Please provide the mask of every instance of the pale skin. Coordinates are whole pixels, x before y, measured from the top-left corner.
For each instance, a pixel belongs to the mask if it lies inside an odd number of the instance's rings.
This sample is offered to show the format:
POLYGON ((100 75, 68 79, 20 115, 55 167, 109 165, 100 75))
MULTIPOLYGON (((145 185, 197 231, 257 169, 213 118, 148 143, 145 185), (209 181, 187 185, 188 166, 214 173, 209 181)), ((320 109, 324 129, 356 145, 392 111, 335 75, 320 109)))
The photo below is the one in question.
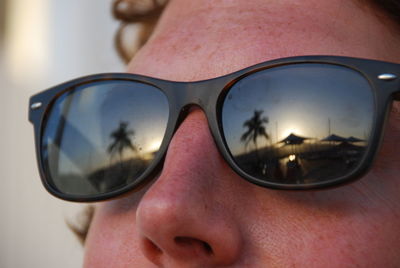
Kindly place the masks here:
MULTIPOLYGON (((380 151, 370 172, 358 181, 333 189, 318 191, 289 192, 261 188, 246 181, 229 168, 219 153, 213 141, 203 111, 194 108, 176 132, 168 150, 163 171, 144 188, 120 198, 97 205, 85 247, 84 267, 343 267, 400 267, 400 261, 400 132, 400 111, 396 103, 386 127, 386 134, 380 151)), ((287 0, 172 0, 164 13, 154 34, 129 65, 128 71, 171 80, 190 81, 215 77, 267 60, 288 56, 318 54, 341 55, 384 60, 400 63, 400 36, 392 22, 362 5, 348 0, 305 0, 301 1, 287 0)))

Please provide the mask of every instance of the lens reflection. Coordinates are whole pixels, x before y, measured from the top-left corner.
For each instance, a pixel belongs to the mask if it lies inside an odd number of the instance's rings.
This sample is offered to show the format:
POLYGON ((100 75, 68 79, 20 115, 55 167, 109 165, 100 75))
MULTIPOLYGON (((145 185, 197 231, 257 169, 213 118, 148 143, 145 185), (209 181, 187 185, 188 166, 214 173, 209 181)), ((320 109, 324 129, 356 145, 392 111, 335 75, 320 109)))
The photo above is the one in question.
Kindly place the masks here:
POLYGON ((282 66, 257 72, 238 81, 230 90, 225 99, 222 110, 222 122, 225 139, 234 160, 243 171, 257 178, 272 182, 287 184, 301 184, 305 185, 317 182, 333 180, 349 173, 359 164, 368 145, 372 124, 374 109, 373 95, 368 81, 359 73, 350 69, 335 65, 307 63, 282 66))
POLYGON ((68 91, 58 98, 52 107, 42 138, 42 154, 45 171, 55 187, 64 193, 84 196, 105 193, 121 188, 138 178, 145 170, 154 158, 161 144, 166 128, 168 117, 168 103, 165 95, 155 87, 140 82, 122 81, 100 81, 82 85, 68 91))

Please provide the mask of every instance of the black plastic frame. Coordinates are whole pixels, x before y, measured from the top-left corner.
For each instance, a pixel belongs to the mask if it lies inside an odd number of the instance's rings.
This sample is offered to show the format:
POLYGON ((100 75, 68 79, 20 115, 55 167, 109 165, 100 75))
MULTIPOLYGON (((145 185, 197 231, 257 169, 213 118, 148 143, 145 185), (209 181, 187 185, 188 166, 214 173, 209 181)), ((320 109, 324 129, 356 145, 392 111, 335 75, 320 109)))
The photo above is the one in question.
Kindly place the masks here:
POLYGON ((164 155, 175 132, 190 106, 195 105, 199 107, 205 112, 212 135, 221 154, 235 172, 247 180, 257 185, 274 189, 295 190, 315 189, 335 186, 355 180, 367 172, 378 149, 391 102, 395 100, 400 101, 400 64, 357 58, 333 56, 301 56, 273 60, 261 63, 227 75, 207 80, 191 82, 175 82, 145 76, 126 73, 112 73, 92 75, 76 79, 56 86, 30 97, 29 119, 34 125, 35 144, 37 160, 42 183, 49 192, 59 198, 70 201, 87 202, 98 201, 115 197, 136 188, 157 172, 162 166, 164 155), (363 158, 357 168, 351 173, 328 182, 322 182, 305 185, 289 185, 264 181, 251 176, 242 171, 235 163, 227 148, 222 132, 220 119, 221 105, 230 87, 239 80, 252 73, 277 66, 301 63, 320 63, 337 65, 349 68, 358 72, 368 80, 371 86, 375 100, 375 111, 370 142, 363 158), (120 189, 112 192, 85 197, 62 193, 55 187, 48 180, 43 168, 41 152, 41 137, 45 121, 52 104, 61 94, 79 85, 96 81, 103 81, 106 80, 125 80, 145 83, 159 88, 167 97, 169 102, 170 114, 164 139, 158 152, 153 162, 145 172, 135 182, 120 189), (383 74, 391 74, 385 79, 378 77, 383 74))

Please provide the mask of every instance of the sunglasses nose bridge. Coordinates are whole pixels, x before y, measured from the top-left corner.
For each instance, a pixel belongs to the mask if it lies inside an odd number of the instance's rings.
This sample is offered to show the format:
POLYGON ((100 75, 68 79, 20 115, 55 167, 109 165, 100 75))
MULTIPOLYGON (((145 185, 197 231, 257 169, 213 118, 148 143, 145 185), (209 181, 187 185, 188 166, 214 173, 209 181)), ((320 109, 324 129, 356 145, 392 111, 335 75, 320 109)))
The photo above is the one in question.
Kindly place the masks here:
POLYGON ((219 94, 225 83, 220 79, 216 78, 207 80, 192 82, 179 83, 178 87, 176 87, 176 97, 178 106, 182 108, 195 105, 206 111, 210 110, 215 104, 219 94))

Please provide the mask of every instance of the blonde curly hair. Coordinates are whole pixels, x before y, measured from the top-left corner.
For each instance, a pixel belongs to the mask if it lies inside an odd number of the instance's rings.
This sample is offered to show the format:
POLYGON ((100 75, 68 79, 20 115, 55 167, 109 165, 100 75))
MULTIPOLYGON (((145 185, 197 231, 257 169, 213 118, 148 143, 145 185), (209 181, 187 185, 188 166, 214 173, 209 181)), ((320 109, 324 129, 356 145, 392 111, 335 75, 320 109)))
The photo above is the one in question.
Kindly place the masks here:
POLYGON ((168 1, 169 0, 114 0, 112 7, 113 16, 121 22, 118 30, 115 36, 115 46, 119 56, 126 64, 130 60, 138 49, 146 43, 154 29, 159 17, 161 14, 168 1), (137 35, 136 46, 129 42, 126 37, 129 33, 129 29, 132 25, 136 27, 137 35))

